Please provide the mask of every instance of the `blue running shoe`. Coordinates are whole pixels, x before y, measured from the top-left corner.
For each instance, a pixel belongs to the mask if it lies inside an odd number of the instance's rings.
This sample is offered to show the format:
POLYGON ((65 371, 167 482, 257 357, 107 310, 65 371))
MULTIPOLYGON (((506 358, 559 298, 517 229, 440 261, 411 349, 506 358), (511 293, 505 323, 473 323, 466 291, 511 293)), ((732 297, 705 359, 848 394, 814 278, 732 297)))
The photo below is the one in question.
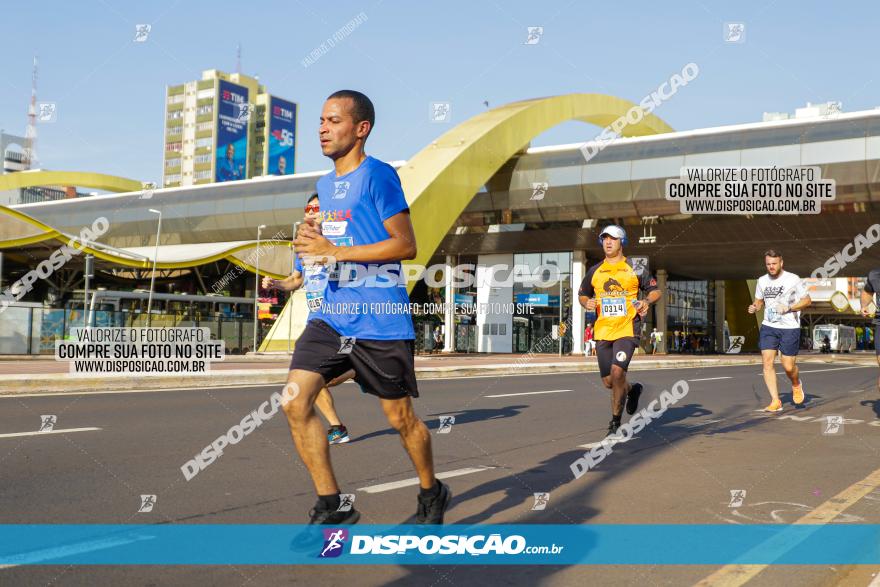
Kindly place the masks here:
POLYGON ((343 424, 338 426, 331 426, 328 430, 327 436, 329 445, 340 444, 349 442, 350 438, 347 429, 343 424))

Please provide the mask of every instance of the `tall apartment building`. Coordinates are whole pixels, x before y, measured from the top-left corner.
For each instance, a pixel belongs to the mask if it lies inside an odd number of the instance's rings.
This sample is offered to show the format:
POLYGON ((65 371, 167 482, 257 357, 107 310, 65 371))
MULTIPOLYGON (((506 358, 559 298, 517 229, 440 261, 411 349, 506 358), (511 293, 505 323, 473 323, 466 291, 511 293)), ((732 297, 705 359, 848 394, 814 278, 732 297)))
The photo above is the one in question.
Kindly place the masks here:
POLYGON ((267 175, 290 175, 295 171, 297 105, 287 100, 270 95, 257 79, 238 73, 228 74, 215 69, 202 72, 202 79, 166 88, 163 186, 170 187, 238 180, 267 175))

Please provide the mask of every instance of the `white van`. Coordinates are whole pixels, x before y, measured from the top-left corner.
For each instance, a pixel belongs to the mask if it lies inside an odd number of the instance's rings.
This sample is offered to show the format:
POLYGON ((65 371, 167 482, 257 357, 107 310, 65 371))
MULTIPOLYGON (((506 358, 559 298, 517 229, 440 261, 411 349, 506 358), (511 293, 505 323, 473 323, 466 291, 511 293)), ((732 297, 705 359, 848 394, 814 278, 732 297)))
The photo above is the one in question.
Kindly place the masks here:
POLYGON ((827 324, 814 326, 813 337, 813 350, 821 350, 824 339, 827 335, 830 343, 830 350, 833 352, 850 352, 856 350, 856 336, 854 327, 842 325, 834 325, 827 324))

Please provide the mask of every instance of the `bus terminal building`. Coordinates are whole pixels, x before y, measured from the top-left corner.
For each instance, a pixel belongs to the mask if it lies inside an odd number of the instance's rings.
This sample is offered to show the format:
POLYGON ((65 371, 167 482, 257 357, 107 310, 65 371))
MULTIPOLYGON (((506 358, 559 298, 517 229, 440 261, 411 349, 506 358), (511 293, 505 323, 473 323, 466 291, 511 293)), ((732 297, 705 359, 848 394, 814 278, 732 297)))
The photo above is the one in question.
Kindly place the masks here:
MULTIPOLYGON (((745 336, 743 349, 757 349, 758 317, 747 314, 757 277, 765 272, 763 254, 769 247, 782 252, 788 272, 824 278, 811 281, 813 305, 804 315, 805 327, 829 320, 862 328, 867 323, 853 311, 834 312, 827 300, 837 290, 856 300, 865 275, 878 264, 880 248, 853 255, 852 242, 880 222, 880 111, 809 113, 789 119, 677 132, 651 114, 622 130, 624 136, 596 147, 597 128, 584 125, 584 143, 532 148, 528 142, 549 127, 574 119, 602 126, 624 114, 633 104, 610 96, 575 94, 513 103, 490 110, 454 127, 407 160, 395 162, 410 206, 420 254, 412 263, 433 268, 431 277, 410 283, 411 300, 430 311, 414 316, 419 350, 508 353, 581 351, 587 318, 577 302, 577 289, 590 266, 603 258, 597 237, 606 224, 620 224, 629 234, 624 253, 656 278, 664 296, 650 311, 646 327, 665 333, 663 346, 672 351, 725 352, 730 336, 745 336), (819 167, 822 178, 834 180, 837 196, 816 215, 685 214, 665 194, 666 180, 680 177, 682 168, 775 167, 819 167), (479 275, 500 266, 521 268, 511 279, 481 280, 479 275), (479 277, 463 287, 452 278, 463 265, 479 277), (558 279, 549 284, 541 277, 550 270, 558 279), (821 271, 832 258, 833 272, 821 271)), ((322 171, 211 184, 130 191, 130 185, 99 174, 28 171, 0 175, 0 191, 73 183, 120 193, 3 207, 0 223, 4 291, 72 238, 84 252, 41 280, 16 304, 31 304, 26 316, 9 308, 0 317, 0 352, 45 352, 46 344, 17 346, 25 339, 46 338, 37 322, 45 308, 81 304, 86 256, 95 258, 90 287, 123 291, 148 290, 155 266, 155 293, 254 299, 255 271, 277 277, 288 275, 292 265, 291 234, 322 171), (76 235, 101 217, 107 220, 108 230, 93 242, 77 242, 76 235)), ((265 351, 288 350, 308 315, 304 297, 294 293, 291 301, 260 291, 260 328, 258 348, 265 351)), ((183 312, 166 324, 190 323, 194 317, 183 312)), ((142 325, 136 308, 125 325, 142 325)), ((241 302, 237 309, 252 313, 255 308, 241 302)))

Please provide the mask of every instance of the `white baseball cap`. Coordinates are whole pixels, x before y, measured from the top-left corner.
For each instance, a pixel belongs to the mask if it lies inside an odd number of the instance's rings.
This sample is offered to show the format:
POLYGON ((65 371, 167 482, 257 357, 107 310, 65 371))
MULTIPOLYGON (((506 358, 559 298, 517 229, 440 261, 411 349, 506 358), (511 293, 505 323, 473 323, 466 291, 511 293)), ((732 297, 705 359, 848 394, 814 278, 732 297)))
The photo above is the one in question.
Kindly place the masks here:
POLYGON ((620 226, 614 225, 608 225, 600 234, 600 239, 606 235, 610 236, 616 239, 622 239, 626 238, 626 234, 624 230, 620 226))

